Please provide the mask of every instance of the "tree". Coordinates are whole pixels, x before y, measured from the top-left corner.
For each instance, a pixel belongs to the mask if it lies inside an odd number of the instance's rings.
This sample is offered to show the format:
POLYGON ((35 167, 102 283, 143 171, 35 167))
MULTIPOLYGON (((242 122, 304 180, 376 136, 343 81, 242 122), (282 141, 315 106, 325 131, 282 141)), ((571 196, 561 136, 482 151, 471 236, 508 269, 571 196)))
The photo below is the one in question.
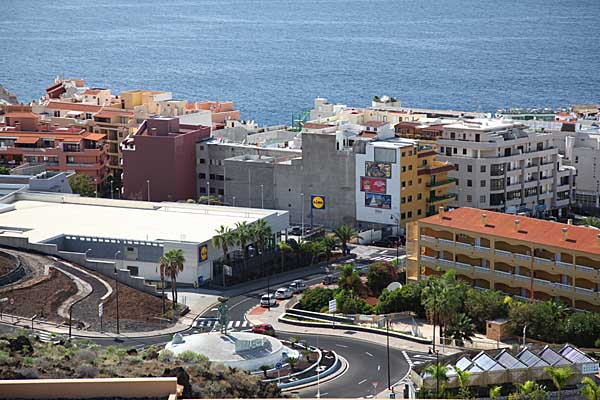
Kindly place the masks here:
POLYGON ((298 359, 294 357, 289 357, 288 359, 287 357, 287 362, 290 366, 292 372, 296 371, 295 370, 295 366, 298 361, 298 359))
POLYGON ((255 223, 251 225, 251 231, 260 253, 261 268, 264 276, 264 253, 266 248, 267 242, 273 235, 272 230, 269 224, 263 219, 258 219, 255 223))
POLYGON ((457 346, 464 346, 465 341, 472 343, 472 338, 474 335, 474 325, 469 317, 463 313, 459 313, 450 321, 446 333, 447 337, 454 339, 457 346))
POLYGON ((158 267, 160 272, 160 276, 162 295, 162 311, 164 315, 166 311, 165 296, 165 280, 166 272, 168 268, 170 262, 164 255, 160 257, 159 261, 159 265, 158 267))
POLYGON ((525 398, 531 400, 544 400, 546 396, 546 393, 543 387, 530 379, 522 384, 516 383, 517 392, 509 395, 509 399, 516 399, 525 398))
POLYGON ((316 312, 320 312, 321 309, 328 306, 329 301, 333 299, 335 291, 331 289, 320 287, 316 287, 314 288, 305 290, 302 295, 299 301, 299 307, 304 310, 316 312))
POLYGON ((591 216, 593 217, 587 217, 578 222, 578 225, 583 225, 592 227, 600 229, 600 218, 595 217, 591 216))
POLYGON ((267 372, 270 368, 270 366, 268 365, 262 365, 261 364, 260 369, 263 373, 265 378, 267 378, 267 372))
POLYGON ((573 370, 569 367, 558 367, 550 366, 543 369, 550 377, 555 387, 558 392, 558 400, 560 400, 561 395, 561 391, 566 385, 568 381, 573 374, 573 370))
POLYGON ((581 382, 582 383, 581 394, 584 397, 588 400, 600 400, 600 388, 595 382, 595 381, 588 377, 584 377, 581 382))
POLYGON ((460 398, 465 399, 470 398, 469 381, 471 377, 472 373, 468 371, 463 370, 460 368, 455 366, 454 369, 457 375, 458 382, 460 387, 459 394, 460 398))
POLYGON ((224 278, 225 274, 225 263, 229 258, 229 248, 235 244, 235 239, 233 231, 228 227, 221 225, 219 229, 216 230, 216 234, 217 235, 213 236, 212 243, 214 247, 221 248, 223 255, 223 261, 222 265, 223 271, 223 284, 225 284, 224 278))
POLYGON ((95 196, 94 186, 90 177, 86 175, 76 174, 68 177, 68 182, 73 192, 74 193, 84 197, 91 197, 95 196))
POLYGON ((343 289, 338 291, 335 297, 337 307, 337 311, 344 314, 371 314, 373 310, 372 306, 371 306, 362 299, 357 296, 352 290, 345 290, 343 289))
POLYGON ((464 303, 464 311, 466 315, 470 317, 475 325, 476 330, 481 333, 484 333, 486 329, 486 321, 507 317, 508 313, 508 308, 505 300, 507 296, 500 291, 492 290, 477 290, 471 288, 467 290, 464 303))
POLYGON ((351 264, 345 264, 342 268, 341 274, 338 280, 338 285, 340 289, 351 290, 358 294, 364 292, 364 286, 357 271, 356 272, 351 264))
POLYGON ((10 175, 11 168, 6 166, 0 166, 0 175, 10 175))
POLYGON ((422 292, 422 298, 423 304, 432 321, 439 323, 440 338, 445 330, 451 320, 455 318, 462 306, 466 291, 465 285, 461 282, 457 281, 454 270, 450 270, 440 277, 432 276, 428 278, 426 286, 422 292))
POLYGON ((292 248, 288 243, 284 241, 280 241, 278 245, 281 255, 281 272, 284 272, 285 268, 285 255, 288 253, 292 252, 292 248))
POLYGON ((305 357, 307 362, 311 361, 310 360, 310 357, 312 353, 312 352, 306 348, 301 351, 301 354, 305 357))
POLYGON ((445 391, 445 385, 448 380, 447 371, 448 373, 448 367, 444 365, 439 364, 431 364, 424 369, 424 373, 431 375, 436 381, 439 388, 436 392, 437 398, 443 398, 443 394, 445 391))
POLYGON ((248 255, 248 243, 252 240, 253 236, 252 232, 249 225, 245 221, 235 223, 236 228, 234 232, 235 232, 235 238, 236 242, 240 247, 242 251, 243 259, 243 264, 244 270, 242 274, 243 275, 245 274, 248 255))
POLYGON ((342 225, 336 229, 334 233, 341 242, 343 254, 346 255, 350 253, 347 243, 353 239, 357 234, 355 230, 351 227, 347 225, 342 225))
POLYGON ((513 302, 509 309, 509 318, 511 322, 511 327, 514 332, 521 332, 524 326, 527 325, 527 333, 529 337, 557 343, 563 340, 561 328, 569 313, 568 308, 562 303, 552 300, 543 302, 513 302), (547 329, 552 326, 555 329, 547 329))
POLYGON ((338 240, 335 236, 331 236, 327 235, 329 236, 324 236, 321 240, 324 249, 324 253, 326 260, 326 266, 330 266, 329 265, 333 250, 336 248, 338 240))
POLYGON ((501 395, 502 387, 500 386, 494 386, 490 388, 489 393, 489 398, 493 400, 497 398, 501 395))
POLYGON ((367 276, 367 286, 375 296, 379 296, 384 289, 392 282, 395 281, 396 276, 397 278, 396 272, 392 264, 387 262, 376 262, 369 265, 367 276))
POLYGON ((177 282, 177 277, 179 272, 183 271, 184 267, 185 260, 182 249, 171 249, 165 253, 163 257, 168 261, 167 264, 166 273, 170 276, 171 282, 171 286, 173 301, 173 309, 175 310, 176 305, 178 301, 177 282))

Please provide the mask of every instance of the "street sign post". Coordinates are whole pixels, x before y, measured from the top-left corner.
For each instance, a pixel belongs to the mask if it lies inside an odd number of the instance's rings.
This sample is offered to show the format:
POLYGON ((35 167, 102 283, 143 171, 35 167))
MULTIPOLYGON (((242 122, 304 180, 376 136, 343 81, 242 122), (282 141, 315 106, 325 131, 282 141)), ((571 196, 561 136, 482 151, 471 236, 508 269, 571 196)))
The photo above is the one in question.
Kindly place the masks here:
POLYGON ((283 367, 283 364, 280 362, 279 362, 275 364, 275 367, 277 371, 278 377, 278 385, 280 382, 280 371, 283 367))
POLYGON ((323 195, 312 194, 311 197, 310 221, 310 223, 311 229, 313 226, 313 210, 315 209, 320 210, 324 210, 326 207, 326 197, 323 195))
POLYGON ((331 300, 330 300, 328 304, 328 310, 329 312, 334 314, 336 312, 337 308, 337 303, 335 299, 331 300))
POLYGON ((100 332, 104 331, 103 330, 103 303, 99 303, 98 308, 98 314, 100 321, 100 332))

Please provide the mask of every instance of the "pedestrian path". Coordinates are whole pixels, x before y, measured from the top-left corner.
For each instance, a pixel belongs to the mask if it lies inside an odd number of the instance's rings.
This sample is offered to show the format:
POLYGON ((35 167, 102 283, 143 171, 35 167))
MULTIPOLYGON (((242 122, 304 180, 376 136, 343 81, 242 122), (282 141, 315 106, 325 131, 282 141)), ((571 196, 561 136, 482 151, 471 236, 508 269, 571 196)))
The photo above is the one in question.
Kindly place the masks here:
MULTIPOLYGON (((195 327, 202 328, 211 328, 219 325, 218 320, 214 319, 205 318, 201 318, 195 321, 195 327)), ((253 325, 247 321, 234 320, 236 321, 229 321, 227 329, 250 329, 253 325)))

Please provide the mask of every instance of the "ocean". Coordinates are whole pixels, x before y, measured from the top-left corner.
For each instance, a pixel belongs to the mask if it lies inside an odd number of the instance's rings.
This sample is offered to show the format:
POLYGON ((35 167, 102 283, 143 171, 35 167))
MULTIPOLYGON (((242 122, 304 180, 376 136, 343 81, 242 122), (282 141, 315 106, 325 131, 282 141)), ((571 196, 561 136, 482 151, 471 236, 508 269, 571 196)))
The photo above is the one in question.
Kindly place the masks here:
POLYGON ((116 91, 139 88, 172 91, 175 98, 233 100, 245 119, 252 119, 262 124, 289 124, 293 116, 311 108, 315 96, 354 106, 368 106, 374 94, 398 97, 407 106, 494 111, 503 107, 530 106, 556 106, 600 101, 600 0, 476 0, 160 0, 2 0, 0 32, 0 82, 24 101, 40 98, 56 75, 83 78, 91 87, 107 87, 116 91))

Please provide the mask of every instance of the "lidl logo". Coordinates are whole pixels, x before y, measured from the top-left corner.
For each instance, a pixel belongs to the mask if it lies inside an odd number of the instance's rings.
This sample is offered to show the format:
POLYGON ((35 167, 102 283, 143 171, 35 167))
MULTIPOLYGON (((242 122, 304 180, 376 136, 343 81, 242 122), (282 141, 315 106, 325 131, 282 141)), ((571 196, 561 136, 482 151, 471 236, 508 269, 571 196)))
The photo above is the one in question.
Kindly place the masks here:
POLYGON ((318 195, 312 195, 311 198, 312 204, 312 208, 315 209, 325 209, 326 204, 325 197, 326 196, 318 195))
POLYGON ((208 256, 208 250, 206 245, 204 245, 200 247, 199 258, 200 258, 200 262, 203 262, 207 260, 208 256))

